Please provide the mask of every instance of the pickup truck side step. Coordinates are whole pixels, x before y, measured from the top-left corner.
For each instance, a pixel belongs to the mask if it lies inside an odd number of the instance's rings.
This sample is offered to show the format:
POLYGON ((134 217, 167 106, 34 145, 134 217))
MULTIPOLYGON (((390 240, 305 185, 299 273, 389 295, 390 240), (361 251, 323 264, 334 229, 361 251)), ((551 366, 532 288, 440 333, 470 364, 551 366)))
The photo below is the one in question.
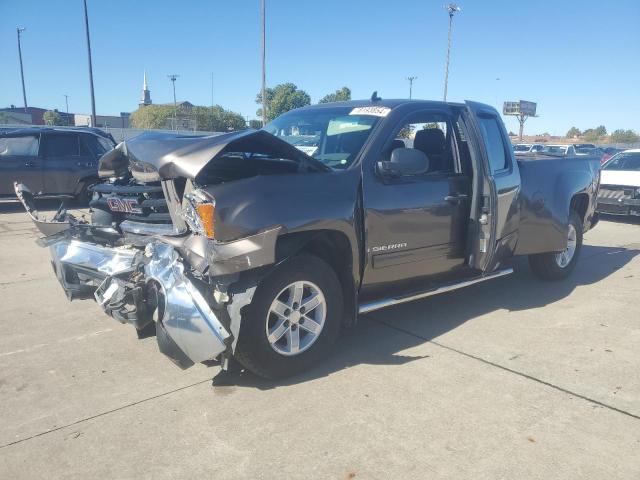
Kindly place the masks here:
POLYGON ((366 313, 394 305, 405 303, 455 290, 488 280, 508 275, 514 272, 512 268, 506 268, 483 276, 475 277, 465 281, 446 285, 427 291, 407 296, 383 299, 359 305, 359 314, 366 313))

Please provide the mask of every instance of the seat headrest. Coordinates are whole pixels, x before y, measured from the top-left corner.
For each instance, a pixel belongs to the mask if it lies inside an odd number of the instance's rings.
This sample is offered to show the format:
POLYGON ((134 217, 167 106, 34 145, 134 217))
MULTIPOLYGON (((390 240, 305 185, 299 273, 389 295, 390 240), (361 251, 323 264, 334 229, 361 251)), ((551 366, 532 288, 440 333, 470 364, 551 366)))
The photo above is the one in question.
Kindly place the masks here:
POLYGON ((446 148, 446 142, 444 132, 437 128, 430 128, 428 129, 418 130, 415 134, 413 147, 422 151, 427 155, 444 153, 446 148))
POLYGON ((404 141, 400 139, 394 139, 392 143, 391 151, 392 149, 392 151, 396 149, 397 148, 405 148, 406 146, 404 141))

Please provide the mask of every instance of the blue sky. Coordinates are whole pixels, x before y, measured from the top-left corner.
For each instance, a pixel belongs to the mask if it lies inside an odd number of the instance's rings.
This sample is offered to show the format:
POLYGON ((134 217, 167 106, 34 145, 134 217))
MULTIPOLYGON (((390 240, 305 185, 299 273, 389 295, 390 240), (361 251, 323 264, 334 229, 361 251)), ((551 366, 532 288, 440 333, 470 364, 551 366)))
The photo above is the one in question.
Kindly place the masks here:
MULTIPOLYGON (((497 105, 506 100, 526 99, 538 102, 539 118, 529 120, 525 132, 563 134, 573 125, 583 129, 603 124, 611 131, 618 128, 640 129, 640 0, 619 0, 614 3, 603 0, 532 1, 460 0, 463 11, 455 17, 448 100, 471 99, 497 105)), ((112 114, 135 110, 140 97, 143 69, 147 70, 153 102, 171 102, 171 86, 166 74, 178 72, 177 98, 208 105, 211 101, 211 72, 214 76, 214 103, 255 118, 255 96, 260 87, 260 46, 259 0, 172 0, 88 0, 91 27, 97 114, 112 114)), ((368 98, 374 89, 384 98, 408 97, 407 75, 415 75, 414 98, 441 99, 448 19, 441 0, 376 1, 372 0, 267 0, 268 85, 291 81, 310 94, 314 102, 327 93, 346 85, 352 89, 354 98, 368 98)), ((90 111, 82 0, 0 0, 0 106, 22 105, 15 26, 24 26, 23 51, 29 105, 64 110, 64 93, 69 94, 70 110, 81 114, 90 111)), ((507 128, 516 131, 517 122, 507 118, 507 128)))

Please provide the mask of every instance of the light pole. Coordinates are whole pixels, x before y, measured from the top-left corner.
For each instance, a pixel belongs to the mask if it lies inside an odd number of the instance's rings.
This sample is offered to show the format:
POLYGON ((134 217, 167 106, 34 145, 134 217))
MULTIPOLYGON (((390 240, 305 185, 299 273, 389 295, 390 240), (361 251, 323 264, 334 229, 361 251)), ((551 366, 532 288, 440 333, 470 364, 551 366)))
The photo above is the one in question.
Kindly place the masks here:
POLYGON ((26 30, 26 28, 16 27, 18 43, 19 58, 21 77, 23 94, 24 108, 25 114, 27 111, 27 102, 25 84, 23 67, 23 63, 21 49, 21 33, 26 30))
POLYGON ((90 84, 91 108, 91 119, 92 127, 96 127, 96 115, 95 104, 94 87, 92 67, 92 60, 90 40, 89 24, 88 17, 87 4, 86 0, 83 0, 84 8, 86 38, 88 57, 89 76, 90 84))
POLYGON ((410 77, 406 77, 406 79, 409 83, 409 99, 412 99, 412 89, 413 81, 417 79, 419 77, 415 76, 408 76, 410 77))
POLYGON ((177 130, 177 105, 176 96, 175 83, 179 75, 175 74, 169 74, 168 77, 172 83, 173 88, 174 110, 174 130, 177 130))
POLYGON ((264 127, 267 122, 267 110, 266 87, 266 8, 265 4, 266 0, 261 0, 261 16, 262 36, 262 40, 261 44, 262 50, 261 54, 262 56, 262 84, 261 89, 262 111, 262 123, 264 127))
POLYGON ((64 98, 65 96, 66 114, 67 126, 70 126, 69 116, 69 112, 68 99, 69 95, 67 94, 63 94, 64 98))
POLYGON ((449 17, 448 40, 447 54, 446 59, 445 73, 444 90, 444 101, 448 100, 447 99, 448 80, 451 45, 452 27, 453 15, 461 10, 459 6, 453 3, 448 4, 444 7, 447 9, 449 17))

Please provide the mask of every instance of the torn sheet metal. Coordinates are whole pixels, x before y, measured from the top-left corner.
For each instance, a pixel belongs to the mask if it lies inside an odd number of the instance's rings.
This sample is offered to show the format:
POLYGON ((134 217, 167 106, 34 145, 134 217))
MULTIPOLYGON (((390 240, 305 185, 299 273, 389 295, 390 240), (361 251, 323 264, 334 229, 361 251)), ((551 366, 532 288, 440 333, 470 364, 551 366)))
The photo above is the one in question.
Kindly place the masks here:
POLYGON ((200 292, 184 274, 184 267, 178 259, 178 255, 172 246, 158 242, 147 245, 145 253, 149 260, 145 267, 145 273, 147 277, 156 281, 162 289, 163 304, 159 305, 160 321, 166 332, 180 349, 192 362, 197 363, 216 358, 220 354, 226 350, 230 335, 211 309, 200 292))

